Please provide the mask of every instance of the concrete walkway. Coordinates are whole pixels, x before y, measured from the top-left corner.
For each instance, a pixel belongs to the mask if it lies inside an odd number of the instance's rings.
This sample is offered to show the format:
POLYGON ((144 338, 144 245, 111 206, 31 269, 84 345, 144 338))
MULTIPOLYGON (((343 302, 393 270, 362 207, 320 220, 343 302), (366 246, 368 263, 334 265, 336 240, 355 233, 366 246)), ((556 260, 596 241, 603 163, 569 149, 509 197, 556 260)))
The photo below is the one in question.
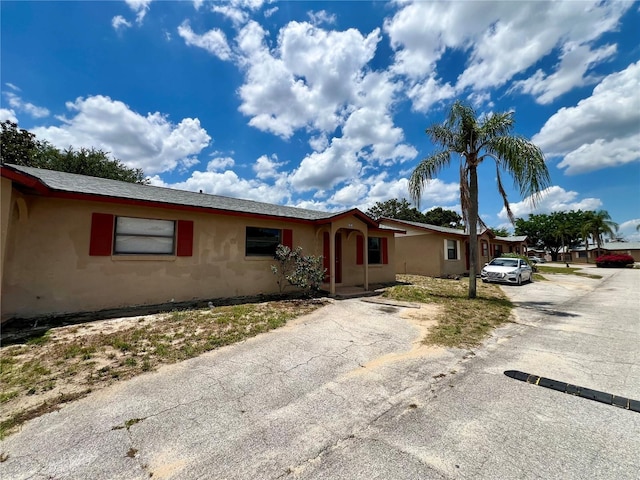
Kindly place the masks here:
POLYGON ((22 431, 3 441, 0 448, 9 458, 0 465, 0 479, 150 479, 259 479, 292 478, 314 479, 519 478, 600 478, 637 479, 640 466, 640 414, 521 382, 503 375, 505 370, 515 369, 640 400, 640 321, 639 308, 640 270, 597 270, 607 277, 600 280, 561 275, 551 281, 504 289, 517 304, 517 322, 498 329, 483 347, 473 351, 424 348, 419 342, 435 314, 433 307, 367 302, 357 299, 338 301, 276 331, 119 384, 28 423, 22 431))

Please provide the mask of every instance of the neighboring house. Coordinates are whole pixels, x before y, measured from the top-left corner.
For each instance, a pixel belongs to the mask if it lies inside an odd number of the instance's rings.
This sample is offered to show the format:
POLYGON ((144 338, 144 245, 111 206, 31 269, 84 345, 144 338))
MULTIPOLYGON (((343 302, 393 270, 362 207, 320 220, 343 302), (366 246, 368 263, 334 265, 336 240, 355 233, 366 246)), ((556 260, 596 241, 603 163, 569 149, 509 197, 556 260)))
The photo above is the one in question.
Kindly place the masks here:
POLYGON ((78 175, 4 164, 1 169, 1 204, 2 248, 0 262, 2 319, 25 317, 187 301, 276 293, 278 288, 271 268, 275 246, 280 243, 293 247, 302 246, 304 254, 323 255, 327 274, 324 288, 333 294, 342 286, 361 286, 368 290, 369 284, 395 281, 394 232, 379 228, 379 224, 358 209, 337 213, 330 213, 78 175))
MULTIPOLYGON (((463 230, 388 218, 379 219, 381 227, 404 230, 403 235, 396 235, 395 244, 395 264, 397 273, 417 274, 438 277, 468 274, 470 266, 469 257, 469 234, 463 230)), ((513 253, 526 254, 526 237, 497 237, 490 230, 486 229, 478 233, 478 262, 479 266, 504 253, 513 253)))
POLYGON ((601 244, 600 252, 598 254, 598 249, 596 244, 589 244, 587 248, 584 245, 573 248, 570 252, 572 262, 577 263, 595 263, 596 259, 599 255, 612 254, 627 254, 632 256, 636 262, 640 262, 640 242, 605 242, 601 244))

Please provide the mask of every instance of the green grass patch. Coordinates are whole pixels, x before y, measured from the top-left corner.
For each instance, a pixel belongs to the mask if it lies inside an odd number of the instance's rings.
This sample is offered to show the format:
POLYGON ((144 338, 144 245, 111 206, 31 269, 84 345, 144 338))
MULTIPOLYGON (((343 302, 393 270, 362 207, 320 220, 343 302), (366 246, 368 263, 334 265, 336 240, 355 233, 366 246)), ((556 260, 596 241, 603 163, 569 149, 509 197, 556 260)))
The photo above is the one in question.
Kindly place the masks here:
POLYGON ((5 393, 0 399, 3 407, 0 436, 5 435, 23 422, 49 411, 72 397, 73 393, 60 395, 59 391, 79 392, 97 388, 153 370, 160 365, 178 362, 217 348, 234 343, 281 326, 289 320, 310 312, 325 304, 322 300, 286 300, 280 301, 178 311, 151 319, 143 326, 138 321, 125 323, 116 331, 101 331, 78 325, 51 330, 24 345, 2 347, 0 351, 0 383, 5 393), (26 396, 42 399, 40 405, 22 412, 20 400, 26 396))
POLYGON ((468 299, 468 278, 457 280, 442 279, 412 275, 400 275, 399 280, 408 284, 390 287, 383 296, 397 300, 436 304, 442 307, 442 312, 436 319, 438 324, 433 327, 423 341, 428 344, 440 345, 450 347, 469 347, 477 345, 496 327, 510 320, 512 304, 497 285, 477 283, 477 299, 468 299))

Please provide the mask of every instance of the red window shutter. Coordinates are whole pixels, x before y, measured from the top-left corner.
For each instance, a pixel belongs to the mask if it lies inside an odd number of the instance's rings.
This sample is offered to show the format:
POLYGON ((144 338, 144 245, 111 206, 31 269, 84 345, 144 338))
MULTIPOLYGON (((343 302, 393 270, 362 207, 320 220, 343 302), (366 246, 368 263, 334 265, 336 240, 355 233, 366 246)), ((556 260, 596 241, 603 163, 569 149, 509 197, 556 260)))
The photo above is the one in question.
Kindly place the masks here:
POLYGON ((363 265, 364 263, 364 237, 360 235, 359 234, 356 238, 356 245, 357 249, 356 254, 356 261, 357 265, 363 265))
POLYGON ((283 229, 282 234, 282 244, 287 247, 288 247, 293 250, 293 241, 292 230, 290 229, 283 229))
POLYGON ((323 267, 325 270, 325 276, 324 281, 329 283, 330 279, 330 274, 331 270, 330 265, 330 236, 329 232, 324 232, 323 237, 323 267))
POLYGON ((388 238, 384 237, 381 238, 382 262, 384 264, 388 264, 388 238))
POLYGON ((193 221, 181 220, 177 220, 177 241, 176 256, 192 256, 193 252, 193 221))
POLYGON ((114 214, 94 213, 92 215, 89 256, 110 256, 112 253, 112 249, 114 222, 114 214))

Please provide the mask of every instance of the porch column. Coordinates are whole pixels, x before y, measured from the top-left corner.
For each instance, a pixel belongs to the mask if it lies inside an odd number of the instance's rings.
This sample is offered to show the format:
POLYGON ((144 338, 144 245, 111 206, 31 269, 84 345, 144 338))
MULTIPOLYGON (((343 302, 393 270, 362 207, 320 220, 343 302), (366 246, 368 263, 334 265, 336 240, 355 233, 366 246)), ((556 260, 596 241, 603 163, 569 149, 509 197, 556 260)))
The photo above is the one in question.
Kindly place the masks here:
POLYGON ((335 253, 335 238, 336 230, 334 224, 331 224, 329 245, 330 255, 329 254, 330 260, 329 264, 330 266, 330 295, 335 297, 336 291, 336 285, 335 278, 336 272, 335 253))

